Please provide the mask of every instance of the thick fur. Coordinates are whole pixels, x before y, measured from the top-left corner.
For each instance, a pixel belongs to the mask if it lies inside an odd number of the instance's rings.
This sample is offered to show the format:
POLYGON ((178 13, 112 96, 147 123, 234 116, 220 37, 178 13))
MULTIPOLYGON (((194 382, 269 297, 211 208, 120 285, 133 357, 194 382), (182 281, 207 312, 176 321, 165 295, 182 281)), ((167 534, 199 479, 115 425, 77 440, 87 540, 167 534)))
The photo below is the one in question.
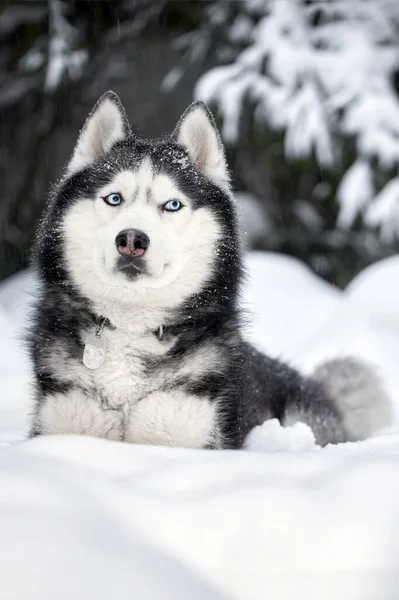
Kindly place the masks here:
POLYGON ((393 407, 390 399, 387 395, 382 382, 370 366, 352 357, 328 361, 318 367, 313 374, 314 379, 318 381, 329 395, 333 398, 343 421, 347 439, 353 441, 366 439, 377 430, 383 428, 393 420, 393 407))
MULTIPOLYGON (((339 442, 370 433, 371 427, 357 429, 346 413, 350 403, 342 382, 331 383, 328 371, 318 371, 315 378, 305 378, 291 368, 258 352, 242 339, 239 294, 242 279, 241 250, 234 202, 231 194, 223 148, 211 114, 201 102, 188 108, 170 137, 149 142, 131 135, 124 109, 116 95, 109 91, 97 103, 83 128, 63 179, 54 189, 39 232, 35 262, 42 282, 42 294, 37 306, 30 346, 36 377, 36 405, 31 434, 79 433, 132 442, 201 448, 240 448, 248 432, 266 419, 278 417, 284 425, 301 419, 312 427, 318 443, 339 442), (122 258, 114 241, 119 232, 130 227, 146 233, 151 242, 141 259, 122 258), (94 371, 82 364, 86 338, 101 325, 106 346, 105 363, 94 371), (116 192, 124 199, 120 206, 109 206, 103 199, 116 192), (184 206, 174 214, 166 211, 164 207, 173 198, 184 206)), ((380 402, 385 396, 371 375, 352 387, 358 405, 367 397, 363 409, 380 423, 387 417, 378 418, 380 402)))

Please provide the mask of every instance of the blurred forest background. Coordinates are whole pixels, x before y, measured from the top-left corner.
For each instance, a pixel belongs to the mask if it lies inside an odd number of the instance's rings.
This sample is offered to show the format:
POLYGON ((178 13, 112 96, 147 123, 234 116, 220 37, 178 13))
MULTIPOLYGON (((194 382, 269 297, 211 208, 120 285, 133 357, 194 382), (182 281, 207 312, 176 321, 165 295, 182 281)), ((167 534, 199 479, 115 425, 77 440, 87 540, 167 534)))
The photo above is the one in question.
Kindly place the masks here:
POLYGON ((289 253, 302 259, 320 276, 343 287, 362 267, 398 251, 399 230, 399 0, 46 0, 0 1, 0 163, 1 191, 0 214, 0 279, 24 267, 49 187, 60 175, 85 118, 98 97, 109 88, 119 94, 128 111, 134 131, 154 137, 172 130, 178 117, 193 98, 208 101, 221 128, 244 221, 248 247, 289 253))

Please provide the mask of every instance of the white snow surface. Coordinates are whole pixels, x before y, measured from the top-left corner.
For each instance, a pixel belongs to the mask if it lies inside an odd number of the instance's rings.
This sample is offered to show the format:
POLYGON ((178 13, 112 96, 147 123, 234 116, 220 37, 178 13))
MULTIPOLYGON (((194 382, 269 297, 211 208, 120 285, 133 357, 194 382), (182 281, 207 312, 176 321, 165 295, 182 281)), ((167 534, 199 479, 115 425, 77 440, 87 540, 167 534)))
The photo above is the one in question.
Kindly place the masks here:
MULTIPOLYGON (((392 428, 365 442, 318 448, 310 429, 301 423, 283 430, 275 419, 252 431, 243 451, 198 451, 134 445, 77 436, 51 436, 25 441, 31 407, 30 369, 19 338, 36 288, 33 276, 27 273, 12 277, 0 286, 1 367, 0 430, 0 597, 9 600, 91 599, 192 600, 397 600, 399 570, 399 416, 392 428)), ((390 258, 364 270, 343 292, 319 280, 300 261, 276 254, 252 253, 248 258, 249 279, 243 302, 254 320, 247 336, 260 348, 308 372, 320 361, 336 355, 357 354, 376 364, 395 403, 399 408, 399 257, 390 258)))

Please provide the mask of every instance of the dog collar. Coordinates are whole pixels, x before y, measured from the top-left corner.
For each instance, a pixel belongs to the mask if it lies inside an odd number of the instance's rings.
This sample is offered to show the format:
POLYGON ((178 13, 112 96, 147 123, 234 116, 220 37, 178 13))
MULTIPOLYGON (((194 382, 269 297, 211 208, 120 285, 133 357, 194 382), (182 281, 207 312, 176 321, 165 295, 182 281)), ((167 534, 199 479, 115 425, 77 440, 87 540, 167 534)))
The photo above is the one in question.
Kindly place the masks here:
MULTIPOLYGON (((104 317, 100 317, 99 322, 98 320, 97 328, 95 333, 96 337, 100 337, 103 331, 106 326, 111 328, 112 329, 116 329, 116 327, 112 325, 111 321, 108 318, 104 317)), ((164 333, 164 325, 160 325, 157 329, 153 330, 151 330, 153 334, 157 337, 159 341, 161 341, 163 337, 164 333)))
MULTIPOLYGON (((83 362, 86 367, 91 370, 95 370, 101 367, 104 363, 106 350, 106 338, 102 334, 105 326, 113 327, 108 318, 101 317, 95 332, 88 335, 85 344, 83 356, 83 362)), ((164 328, 161 324, 156 330, 151 332, 161 341, 164 333, 164 328)))

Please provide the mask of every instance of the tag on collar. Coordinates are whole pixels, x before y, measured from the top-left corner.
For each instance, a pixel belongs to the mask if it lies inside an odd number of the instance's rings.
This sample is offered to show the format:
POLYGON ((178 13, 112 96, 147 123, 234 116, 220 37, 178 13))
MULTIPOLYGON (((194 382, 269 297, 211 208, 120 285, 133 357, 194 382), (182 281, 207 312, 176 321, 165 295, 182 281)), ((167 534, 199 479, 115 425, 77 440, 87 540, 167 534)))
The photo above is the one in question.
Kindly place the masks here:
POLYGON ((105 318, 100 323, 100 324, 95 333, 90 333, 87 338, 85 344, 83 356, 83 363, 88 369, 93 370, 99 369, 103 364, 105 360, 106 346, 106 338, 102 334, 105 323, 105 318))

